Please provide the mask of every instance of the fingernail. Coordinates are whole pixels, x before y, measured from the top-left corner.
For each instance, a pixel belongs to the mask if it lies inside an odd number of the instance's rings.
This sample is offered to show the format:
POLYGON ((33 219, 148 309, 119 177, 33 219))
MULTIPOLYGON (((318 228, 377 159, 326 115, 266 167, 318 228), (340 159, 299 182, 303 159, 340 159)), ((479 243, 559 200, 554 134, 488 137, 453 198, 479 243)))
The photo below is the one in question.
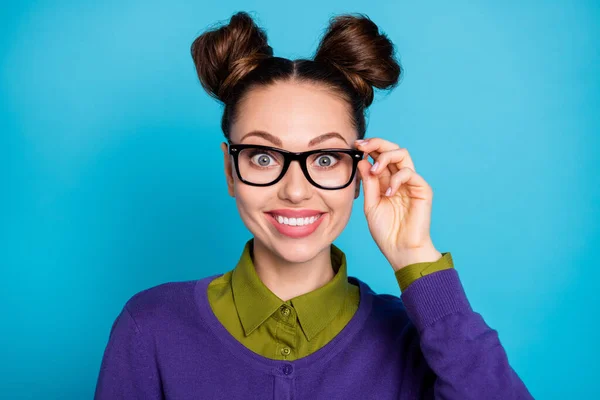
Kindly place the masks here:
POLYGON ((375 163, 371 168, 371 172, 375 172, 379 165, 378 161, 377 163, 376 161, 375 163))
POLYGON ((390 186, 385 193, 385 195, 389 197, 391 195, 392 189, 390 186))
POLYGON ((359 145, 366 145, 368 142, 368 140, 356 140, 356 143, 359 145))

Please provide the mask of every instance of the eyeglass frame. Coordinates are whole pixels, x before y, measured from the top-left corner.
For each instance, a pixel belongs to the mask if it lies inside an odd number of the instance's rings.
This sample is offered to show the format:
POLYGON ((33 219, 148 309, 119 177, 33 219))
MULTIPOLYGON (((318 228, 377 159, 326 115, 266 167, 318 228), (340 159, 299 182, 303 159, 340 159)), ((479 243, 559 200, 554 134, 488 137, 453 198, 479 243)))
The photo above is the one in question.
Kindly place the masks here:
POLYGON ((338 190, 343 189, 349 186, 354 178, 356 173, 358 162, 363 159, 365 153, 361 150, 342 148, 335 148, 317 149, 301 152, 293 152, 278 148, 269 146, 252 144, 235 144, 228 141, 228 153, 233 156, 236 172, 238 177, 242 182, 251 186, 264 187, 273 185, 280 181, 285 175, 292 161, 298 161, 306 179, 314 186, 320 189, 327 190, 338 190), (333 188, 324 187, 316 183, 310 176, 307 166, 307 159, 310 155, 322 152, 340 152, 351 155, 353 161, 352 172, 348 181, 345 185, 333 188), (239 166, 238 157, 240 152, 248 148, 255 148, 261 150, 267 150, 276 152, 281 154, 284 160, 282 169, 280 174, 276 179, 269 183, 264 183, 260 184, 250 182, 242 178, 239 166))

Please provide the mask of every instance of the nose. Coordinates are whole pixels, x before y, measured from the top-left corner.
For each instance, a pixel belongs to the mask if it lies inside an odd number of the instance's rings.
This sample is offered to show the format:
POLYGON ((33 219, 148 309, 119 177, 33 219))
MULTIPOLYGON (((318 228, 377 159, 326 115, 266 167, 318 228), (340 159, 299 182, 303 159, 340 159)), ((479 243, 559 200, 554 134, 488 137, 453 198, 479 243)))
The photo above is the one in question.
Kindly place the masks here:
POLYGON ((312 184, 308 181, 303 172, 298 161, 292 161, 289 167, 281 181, 278 195, 281 200, 287 200, 293 203, 300 203, 305 200, 310 198, 312 196, 313 188, 312 184))

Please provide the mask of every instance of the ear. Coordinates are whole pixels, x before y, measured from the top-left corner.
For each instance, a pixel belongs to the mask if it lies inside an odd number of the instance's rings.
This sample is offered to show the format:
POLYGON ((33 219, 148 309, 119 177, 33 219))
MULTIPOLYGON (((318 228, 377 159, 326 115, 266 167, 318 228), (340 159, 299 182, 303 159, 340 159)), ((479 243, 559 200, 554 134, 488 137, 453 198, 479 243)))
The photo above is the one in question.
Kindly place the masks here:
MULTIPOLYGON (((354 200, 355 198, 356 200, 359 196, 360 194, 361 180, 361 179, 358 175, 355 190, 354 200)), ((357 172, 358 174, 358 171, 357 172)))
POLYGON ((233 167, 231 158, 228 152, 227 144, 223 141, 220 146, 223 152, 224 156, 224 169, 226 180, 229 195, 232 197, 235 197, 234 190, 233 167))

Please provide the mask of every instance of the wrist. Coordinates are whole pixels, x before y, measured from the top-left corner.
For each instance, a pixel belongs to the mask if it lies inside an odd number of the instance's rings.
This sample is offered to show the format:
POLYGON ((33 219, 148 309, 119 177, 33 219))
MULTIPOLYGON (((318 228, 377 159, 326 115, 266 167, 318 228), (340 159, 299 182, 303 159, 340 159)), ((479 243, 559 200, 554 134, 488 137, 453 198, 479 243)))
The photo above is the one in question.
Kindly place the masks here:
POLYGON ((399 252, 398 256, 390 263, 395 272, 409 265, 417 263, 428 262, 435 262, 442 258, 443 256, 433 245, 424 247, 412 249, 399 252))

